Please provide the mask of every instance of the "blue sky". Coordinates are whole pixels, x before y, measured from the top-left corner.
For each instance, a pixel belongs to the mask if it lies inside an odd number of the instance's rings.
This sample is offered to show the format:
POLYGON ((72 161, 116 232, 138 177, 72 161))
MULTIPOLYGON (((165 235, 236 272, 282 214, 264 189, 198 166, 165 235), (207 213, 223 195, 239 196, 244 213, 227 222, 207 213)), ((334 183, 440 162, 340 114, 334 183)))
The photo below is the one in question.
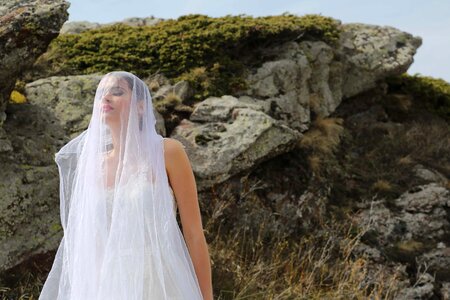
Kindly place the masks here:
POLYGON ((450 83, 450 1, 446 0, 370 0, 271 0, 192 0, 167 0, 160 1, 146 0, 68 0, 71 4, 69 11, 69 21, 87 21, 103 23, 118 21, 131 17, 145 17, 152 16, 165 19, 175 19, 183 15, 195 13, 203 14, 213 17, 244 14, 256 17, 260 16, 277 15, 287 12, 299 15, 313 13, 338 19, 345 23, 357 22, 378 25, 389 25, 423 38, 423 43, 414 57, 414 62, 408 70, 409 74, 419 73, 423 75, 443 79, 450 83))

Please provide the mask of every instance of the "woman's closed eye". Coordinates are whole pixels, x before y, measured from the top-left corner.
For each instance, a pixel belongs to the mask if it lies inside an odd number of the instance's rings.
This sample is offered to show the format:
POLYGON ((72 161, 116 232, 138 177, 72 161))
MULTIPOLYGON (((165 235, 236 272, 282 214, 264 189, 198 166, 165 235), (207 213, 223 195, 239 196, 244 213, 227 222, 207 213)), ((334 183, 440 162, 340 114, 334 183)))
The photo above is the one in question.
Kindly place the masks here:
POLYGON ((106 92, 108 92, 115 96, 119 96, 123 95, 123 93, 122 89, 118 88, 111 88, 111 89, 106 92))
POLYGON ((98 90, 99 94, 103 94, 104 95, 109 93, 115 96, 120 96, 124 94, 123 90, 119 88, 116 88, 106 89, 103 88, 98 90))

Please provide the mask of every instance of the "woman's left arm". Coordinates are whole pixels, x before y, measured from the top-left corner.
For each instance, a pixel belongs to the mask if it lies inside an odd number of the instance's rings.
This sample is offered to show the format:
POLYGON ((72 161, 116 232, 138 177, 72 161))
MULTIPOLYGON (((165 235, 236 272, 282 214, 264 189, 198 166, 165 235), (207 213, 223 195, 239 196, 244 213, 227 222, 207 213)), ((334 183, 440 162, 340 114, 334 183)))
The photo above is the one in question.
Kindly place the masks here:
POLYGON ((195 179, 189 159, 182 143, 175 139, 166 138, 164 144, 165 152, 166 169, 170 183, 176 199, 182 225, 182 230, 195 270, 203 296, 203 300, 213 300, 213 295, 211 271, 210 259, 207 242, 204 235, 195 179))

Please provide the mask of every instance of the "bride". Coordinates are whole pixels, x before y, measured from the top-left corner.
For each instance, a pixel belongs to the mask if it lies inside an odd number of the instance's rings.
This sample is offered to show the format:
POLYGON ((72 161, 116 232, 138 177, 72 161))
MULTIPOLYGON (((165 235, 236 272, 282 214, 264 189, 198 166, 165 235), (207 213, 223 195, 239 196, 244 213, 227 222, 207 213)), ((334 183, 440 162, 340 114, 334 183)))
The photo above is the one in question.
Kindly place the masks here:
POLYGON ((195 180, 188 157, 181 143, 174 139, 164 138, 155 131, 156 120, 154 115, 151 96, 146 84, 133 74, 121 71, 107 73, 101 80, 96 91, 92 115, 88 129, 62 147, 55 156, 60 178, 60 216, 64 234, 57 251, 53 265, 39 296, 40 300, 56 300, 155 299, 213 299, 210 259, 203 231, 195 180), (177 207, 184 232, 181 232, 176 219, 177 207))

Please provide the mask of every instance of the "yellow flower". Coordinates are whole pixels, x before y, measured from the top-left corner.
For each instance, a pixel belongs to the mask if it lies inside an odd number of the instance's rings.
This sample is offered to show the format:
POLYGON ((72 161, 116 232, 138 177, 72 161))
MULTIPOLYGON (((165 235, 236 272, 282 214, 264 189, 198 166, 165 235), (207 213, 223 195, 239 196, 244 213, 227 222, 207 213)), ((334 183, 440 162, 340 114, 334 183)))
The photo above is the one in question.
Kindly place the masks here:
POLYGON ((10 102, 17 103, 25 103, 27 101, 25 96, 19 92, 15 90, 14 89, 11 93, 10 98, 10 102))

